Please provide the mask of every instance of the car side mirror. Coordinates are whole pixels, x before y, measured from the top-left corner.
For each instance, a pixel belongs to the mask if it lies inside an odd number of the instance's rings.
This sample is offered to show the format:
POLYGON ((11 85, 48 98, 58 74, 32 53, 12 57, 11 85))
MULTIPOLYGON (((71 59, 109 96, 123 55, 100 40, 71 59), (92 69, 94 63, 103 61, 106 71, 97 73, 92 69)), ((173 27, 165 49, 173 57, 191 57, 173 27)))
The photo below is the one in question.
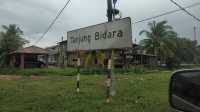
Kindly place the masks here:
POLYGON ((170 81, 169 96, 169 100, 170 104, 174 109, 185 112, 200 112, 200 70, 181 70, 183 71, 178 71, 173 74, 170 81))

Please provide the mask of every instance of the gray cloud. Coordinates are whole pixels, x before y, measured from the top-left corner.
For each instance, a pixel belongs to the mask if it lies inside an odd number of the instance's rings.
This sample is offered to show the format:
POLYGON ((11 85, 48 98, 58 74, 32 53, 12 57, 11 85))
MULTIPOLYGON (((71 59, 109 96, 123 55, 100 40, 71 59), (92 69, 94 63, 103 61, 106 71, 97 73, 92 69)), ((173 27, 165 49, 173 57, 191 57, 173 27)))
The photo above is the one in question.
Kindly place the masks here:
MULTIPOLYGON (((32 45, 41 35, 48 26, 49 24, 54 18, 60 9, 63 7, 66 0, 0 0, 0 25, 7 24, 18 24, 25 33, 24 37, 30 40, 32 45)), ((107 20, 106 15, 106 0, 71 0, 70 5, 66 9, 53 27, 50 31, 45 37, 38 45, 42 47, 53 45, 60 41, 62 36, 66 35, 66 32, 74 29, 104 22, 107 20)), ((119 8, 123 14, 123 18, 129 16, 132 18, 132 22, 156 15, 171 10, 177 9, 177 7, 168 0, 118 0, 117 8, 119 8)), ((182 37, 187 37, 193 39, 193 29, 194 25, 198 27, 198 33, 200 32, 200 23, 196 21, 185 13, 181 11, 173 14, 156 19, 157 21, 166 20, 170 23, 179 34, 182 37)), ((153 20, 133 25, 133 41, 135 37, 138 41, 146 37, 137 35, 143 29, 147 29, 147 23, 153 20)), ((183 6, 190 5, 194 3, 199 2, 199 0, 175 0, 183 6)), ((200 18, 200 6, 188 10, 195 15, 200 18)), ((200 35, 198 34, 199 38, 200 38, 200 35)))

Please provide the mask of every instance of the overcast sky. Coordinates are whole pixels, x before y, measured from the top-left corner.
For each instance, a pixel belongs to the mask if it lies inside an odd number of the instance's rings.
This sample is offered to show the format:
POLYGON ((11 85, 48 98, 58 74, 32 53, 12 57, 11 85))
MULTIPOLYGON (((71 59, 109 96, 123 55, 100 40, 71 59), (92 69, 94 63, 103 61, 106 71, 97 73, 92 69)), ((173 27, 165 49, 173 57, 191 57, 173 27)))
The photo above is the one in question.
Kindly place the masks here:
MULTIPOLYGON (((63 7, 67 0, 0 0, 0 25, 17 24, 24 32, 24 37, 31 42, 29 45, 32 45, 37 39, 41 37, 42 33, 46 30, 48 26, 57 14, 59 10, 63 7)), ((107 4, 106 0, 71 0, 70 4, 65 10, 49 32, 36 46, 45 47, 53 45, 60 41, 62 36, 66 35, 66 32, 71 30, 96 24, 104 22, 107 20, 106 15, 107 4)), ((117 7, 122 13, 123 17, 131 17, 133 23, 134 22, 146 18, 160 14, 171 10, 178 9, 175 5, 168 0, 118 0, 117 7)), ((193 27, 196 26, 199 39, 198 40, 200 43, 200 23, 195 20, 191 17, 186 14, 182 11, 156 19, 158 21, 167 20, 171 26, 173 26, 175 31, 177 31, 181 37, 194 38, 193 27)), ((147 23, 153 21, 152 20, 133 25, 133 42, 135 42, 135 37, 138 43, 140 40, 146 38, 143 36, 139 36, 138 33, 143 29, 147 29, 147 23)), ((184 6, 184 7, 195 3, 200 2, 199 0, 176 0, 180 5, 184 6)), ((200 6, 198 6, 187 10, 189 11, 199 18, 200 18, 200 6)))

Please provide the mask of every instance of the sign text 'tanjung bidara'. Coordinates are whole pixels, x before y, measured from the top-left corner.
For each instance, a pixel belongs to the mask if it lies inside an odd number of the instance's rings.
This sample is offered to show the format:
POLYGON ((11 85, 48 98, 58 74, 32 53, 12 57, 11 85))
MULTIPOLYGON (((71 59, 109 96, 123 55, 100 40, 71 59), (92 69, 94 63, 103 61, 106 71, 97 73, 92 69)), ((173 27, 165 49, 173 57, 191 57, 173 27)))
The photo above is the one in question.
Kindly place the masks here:
POLYGON ((92 26, 87 27, 76 30, 71 31, 67 33, 67 38, 68 42, 67 49, 68 51, 72 51, 91 50, 98 50, 113 49, 128 48, 132 46, 132 38, 131 19, 129 18, 126 18, 118 20, 111 22, 109 22, 92 26))

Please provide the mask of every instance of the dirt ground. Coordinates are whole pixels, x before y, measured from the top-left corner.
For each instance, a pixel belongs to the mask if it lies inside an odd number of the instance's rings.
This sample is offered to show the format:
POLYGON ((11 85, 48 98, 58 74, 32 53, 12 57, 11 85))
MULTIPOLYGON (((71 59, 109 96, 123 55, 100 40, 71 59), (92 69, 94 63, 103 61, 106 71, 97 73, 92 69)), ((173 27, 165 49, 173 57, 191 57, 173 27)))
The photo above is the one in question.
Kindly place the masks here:
POLYGON ((46 76, 34 76, 36 75, 29 76, 25 76, 11 75, 0 75, 0 80, 9 80, 7 81, 12 80, 19 80, 25 78, 29 80, 40 80, 44 79, 53 80, 62 80, 64 78, 69 79, 73 79, 73 76, 50 76, 52 77, 46 76))
MULTIPOLYGON (((18 80, 23 76, 12 75, 0 75, 0 80, 18 80)), ((31 80, 38 80, 42 78, 43 78, 45 77, 37 76, 28 76, 28 79, 31 80)))
POLYGON ((0 80, 17 80, 21 77, 20 76, 10 75, 0 75, 0 80))

